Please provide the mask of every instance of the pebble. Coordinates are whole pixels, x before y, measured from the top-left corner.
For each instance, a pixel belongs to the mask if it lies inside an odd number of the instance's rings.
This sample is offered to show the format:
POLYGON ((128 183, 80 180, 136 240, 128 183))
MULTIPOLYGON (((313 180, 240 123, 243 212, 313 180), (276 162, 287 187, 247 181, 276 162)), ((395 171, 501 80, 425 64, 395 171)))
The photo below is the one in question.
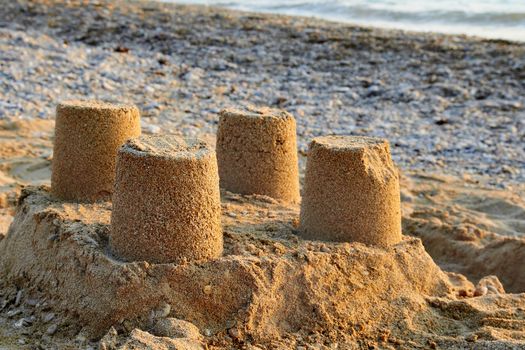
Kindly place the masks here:
POLYGON ((197 340, 201 338, 200 330, 193 324, 187 321, 182 320, 174 318, 165 318, 157 321, 153 329, 153 333, 158 336, 176 338, 188 338, 197 340))
POLYGON ((212 295, 211 294, 213 290, 212 286, 211 285, 208 285, 204 286, 203 290, 204 294, 208 295, 212 295))
POLYGON ((328 253, 331 252, 330 247, 329 249, 326 245, 322 244, 324 245, 321 245, 320 250, 322 252, 328 253))
POLYGON ((22 318, 20 319, 14 323, 14 327, 17 328, 27 327, 31 325, 32 323, 32 321, 30 319, 26 318, 22 318))
POLYGON ((53 324, 49 326, 46 331, 46 334, 50 335, 54 335, 57 331, 58 330, 58 326, 55 324, 53 324))
POLYGON ((51 321, 55 318, 55 314, 53 313, 47 313, 42 317, 42 321, 45 323, 47 323, 51 321))
POLYGON ((168 316, 170 314, 171 310, 171 305, 167 303, 163 303, 158 309, 154 311, 154 318, 164 318, 168 316))
POLYGON ((235 328, 230 328, 228 331, 228 333, 232 338, 237 340, 241 338, 241 333, 239 329, 235 328))
POLYGON ((488 292, 488 288, 485 286, 477 286, 474 292, 474 296, 483 296, 487 294, 488 292))
POLYGON ((19 309, 15 309, 17 310, 12 310, 8 311, 6 315, 7 315, 8 318, 11 318, 17 315, 21 314, 22 311, 19 309))
POLYGON ((15 300, 15 306, 19 306, 20 304, 23 293, 23 290, 19 290, 17 293, 15 300))
POLYGON ((160 126, 151 124, 147 124, 143 122, 142 122, 141 126, 142 128, 142 132, 146 134, 157 134, 161 133, 162 130, 160 126))

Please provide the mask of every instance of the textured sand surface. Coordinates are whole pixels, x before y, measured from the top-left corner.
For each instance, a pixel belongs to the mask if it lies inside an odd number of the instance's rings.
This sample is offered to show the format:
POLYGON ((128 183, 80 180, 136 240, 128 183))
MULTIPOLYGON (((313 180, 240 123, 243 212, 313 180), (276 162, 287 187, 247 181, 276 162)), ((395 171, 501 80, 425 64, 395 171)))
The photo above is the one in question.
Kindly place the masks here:
POLYGON ((297 206, 285 207, 262 198, 223 193, 225 240, 225 256, 206 263, 176 265, 172 264, 124 263, 108 254, 109 218, 111 214, 109 203, 89 205, 53 201, 47 190, 30 190, 22 192, 21 204, 8 237, 0 242, 2 280, 26 287, 35 286, 25 291, 31 298, 44 296, 48 302, 53 302, 53 310, 88 337, 102 336, 112 325, 122 334, 128 329, 140 328, 155 333, 155 324, 165 317, 173 317, 191 322, 205 335, 207 344, 225 347, 240 343, 248 343, 265 347, 275 343, 278 348, 293 349, 299 344, 338 342, 344 349, 360 345, 401 343, 412 349, 428 343, 461 345, 474 337, 479 343, 500 338, 501 344, 525 344, 525 313, 516 310, 525 307, 525 294, 502 294, 498 290, 473 298, 474 285, 460 275, 446 274, 433 262, 418 239, 408 237, 387 250, 355 243, 328 243, 301 240, 295 235, 294 222, 297 218, 297 206))
POLYGON ((219 258, 223 249, 223 240, 220 222, 220 203, 219 182, 216 155, 210 146, 201 140, 162 135, 160 136, 144 136, 130 140, 123 145, 118 152, 112 216, 110 242, 115 254, 129 260, 145 260, 151 262, 178 262, 219 258))
POLYGON ((299 202, 299 185, 297 145, 296 136, 296 122, 292 115, 283 110, 264 108, 246 108, 244 109, 228 109, 221 111, 217 133, 217 154, 221 187, 233 192, 244 194, 256 194, 265 195, 288 202, 299 202))
POLYGON ((404 233, 421 238, 427 251, 443 269, 464 274, 474 281, 488 275, 497 275, 507 291, 517 293, 525 292, 525 197, 522 192, 511 192, 479 188, 475 182, 465 182, 453 177, 443 176, 428 176, 420 175, 404 178, 404 214, 403 223, 404 233))
POLYGON ((303 196, 301 204, 301 234, 304 238, 345 242, 357 241, 362 243, 384 246, 397 243, 401 240, 401 216, 398 171, 391 159, 389 143, 385 139, 365 137, 324 136, 313 139, 310 145, 305 173, 303 196))
POLYGON ((128 139, 140 135, 140 116, 137 107, 130 105, 111 104, 98 101, 67 101, 59 104, 56 109, 56 122, 51 183, 52 191, 55 196, 64 200, 75 200, 86 201, 107 200, 111 198, 115 179, 115 162, 117 149, 128 139))
POLYGON ((523 92, 525 72, 524 45, 464 37, 382 31, 302 18, 245 13, 202 7, 123 1, 6 0, 0 7, 0 65, 6 84, 0 84, 0 206, 0 348, 15 349, 249 349, 524 349, 525 309, 523 276, 525 221, 524 184, 525 96, 523 92), (286 109, 296 117, 302 179, 307 145, 314 136, 331 133, 387 137, 392 145, 393 158, 400 167, 404 241, 384 250, 355 243, 332 243, 302 240, 298 235, 299 207, 280 203, 267 196, 222 193, 224 256, 213 261, 181 264, 127 263, 112 255, 109 244, 111 206, 107 203, 90 204, 58 203, 45 191, 24 191, 11 233, 5 238, 23 185, 49 185, 55 103, 68 98, 116 98, 140 106, 145 133, 172 133, 214 141, 221 108, 248 104, 269 105, 286 109), (445 172, 459 177, 406 172, 410 169, 445 172))

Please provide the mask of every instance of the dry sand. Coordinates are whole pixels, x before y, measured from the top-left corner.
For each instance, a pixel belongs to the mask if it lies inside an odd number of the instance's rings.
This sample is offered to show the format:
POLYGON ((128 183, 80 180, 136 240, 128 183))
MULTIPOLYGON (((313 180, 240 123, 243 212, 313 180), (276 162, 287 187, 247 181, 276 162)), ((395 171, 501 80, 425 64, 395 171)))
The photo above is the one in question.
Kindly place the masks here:
POLYGON ((0 8, 0 65, 7 84, 1 84, 0 119, 0 349, 335 349, 525 349, 524 239, 525 226, 524 175, 525 100, 523 92, 525 45, 465 37, 377 30, 303 18, 246 13, 202 7, 133 1, 21 0, 4 2, 0 8), (112 255, 109 246, 111 204, 60 203, 52 200, 47 189, 20 190, 23 185, 49 185, 53 127, 54 110, 55 102, 73 98, 115 98, 140 106, 145 133, 173 132, 214 141, 219 109, 252 103, 288 109, 297 119, 299 162, 304 168, 306 145, 313 137, 329 133, 389 137, 394 159, 401 169, 403 240, 385 250, 356 243, 332 243, 302 240, 298 235, 299 205, 285 205, 266 196, 246 196, 225 192, 221 194, 224 255, 212 261, 182 264, 126 263, 112 255), (406 169, 432 170, 459 176, 406 173, 406 169), (4 237, 18 201, 20 205, 8 238, 4 237))
POLYGON ((57 105, 56 112, 56 123, 53 156, 51 185, 53 194, 64 200, 75 200, 92 202, 99 200, 109 200, 112 195, 115 177, 115 168, 116 154, 119 147, 124 141, 130 138, 139 136, 141 132, 139 111, 136 106, 113 104, 97 101, 66 101, 57 105))
MULTIPOLYGON (((170 264, 122 263, 108 252, 111 203, 85 204, 56 202, 46 189, 28 189, 22 193, 16 221, 7 237, 0 241, 0 309, 0 343, 18 348, 20 340, 50 348, 87 347, 100 345, 104 349, 193 349, 210 348, 282 349, 311 348, 328 349, 338 344, 341 349, 368 348, 457 348, 504 349, 525 347, 525 294, 502 294, 524 290, 519 247, 524 245, 525 204, 519 194, 485 189, 474 181, 451 177, 409 174, 402 177, 403 220, 405 233, 421 237, 425 248, 418 239, 405 235, 402 242, 387 249, 368 247, 358 243, 332 243, 302 240, 298 236, 299 205, 284 205, 266 196, 247 196, 222 192, 224 256, 206 263, 170 264), (487 275, 499 276, 483 279, 476 288, 479 279, 487 275)), ((47 169, 53 123, 1 122, 3 198, 15 198, 21 184, 50 182, 42 176, 42 169, 47 169)), ((13 212, 12 201, 2 209, 3 218, 9 218, 13 212)))
POLYGON ((401 240, 401 216, 398 171, 391 158, 389 142, 385 139, 365 137, 339 136, 326 136, 313 139, 310 145, 305 173, 303 196, 301 204, 301 237, 312 239, 345 242, 357 241, 367 244, 386 246, 397 243, 401 240))
POLYGON ((296 123, 294 117, 286 111, 277 109, 251 108, 221 110, 217 134, 217 155, 221 187, 236 193, 266 195, 287 202, 299 202, 300 198, 299 192, 298 153, 296 137, 296 123))
POLYGON ((116 177, 111 220, 112 229, 110 242, 114 252, 122 258, 130 260, 144 260, 158 263, 203 260, 216 258, 222 254, 223 240, 220 222, 220 205, 219 182, 216 155, 211 146, 199 139, 186 139, 171 135, 145 136, 127 141, 118 151, 116 177))

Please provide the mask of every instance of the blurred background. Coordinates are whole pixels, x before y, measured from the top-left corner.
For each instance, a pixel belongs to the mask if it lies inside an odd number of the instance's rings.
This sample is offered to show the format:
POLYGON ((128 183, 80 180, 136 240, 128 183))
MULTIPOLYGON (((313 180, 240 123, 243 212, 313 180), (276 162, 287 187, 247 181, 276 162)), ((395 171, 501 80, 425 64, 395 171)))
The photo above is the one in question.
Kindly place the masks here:
POLYGON ((235 1, 215 0, 163 0, 172 2, 210 5, 250 11, 312 16, 332 20, 386 28, 394 28, 415 31, 426 31, 456 34, 467 34, 489 38, 525 41, 525 0, 328 0, 324 1, 314 0, 239 0, 235 1))

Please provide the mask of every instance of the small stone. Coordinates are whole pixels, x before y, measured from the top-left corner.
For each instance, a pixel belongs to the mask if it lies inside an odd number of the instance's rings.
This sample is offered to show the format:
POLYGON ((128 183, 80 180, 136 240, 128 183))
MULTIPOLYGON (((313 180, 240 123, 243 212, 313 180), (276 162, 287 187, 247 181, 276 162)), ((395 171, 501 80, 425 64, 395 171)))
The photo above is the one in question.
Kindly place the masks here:
POLYGON ((42 321, 45 323, 48 323, 49 322, 55 318, 55 314, 53 313, 47 313, 42 317, 42 321))
POLYGON ((204 294, 209 295, 212 293, 212 287, 211 285, 208 285, 204 286, 203 290, 204 294))
POLYGON ((184 320, 173 318, 165 318, 157 321, 153 329, 153 333, 158 336, 176 338, 189 338, 191 339, 200 340, 202 337, 198 328, 193 324, 184 320))
POLYGON ((330 250, 326 245, 322 245, 320 248, 321 253, 322 252, 329 253, 330 251, 330 250))
POLYGON ((196 81, 201 79, 204 74, 204 70, 200 68, 196 68, 190 70, 181 77, 183 80, 188 81, 196 81))
POLYGON ((12 310, 8 311, 6 315, 7 315, 8 318, 11 318, 21 313, 21 310, 19 309, 15 309, 17 310, 12 310))
POLYGON ((19 306, 22 298, 23 292, 23 290, 19 290, 17 293, 15 300, 15 306, 19 306))
POLYGON ((53 324, 49 326, 46 331, 46 334, 50 335, 54 335, 56 332, 58 328, 59 327, 55 324, 53 324))
POLYGON ((87 340, 86 336, 82 334, 78 334, 75 339, 76 342, 81 343, 85 343, 87 340))
POLYGON ((237 328, 232 328, 228 330, 228 333, 232 338, 237 340, 241 338, 241 333, 239 329, 237 328))
POLYGON ((15 322, 14 327, 17 328, 27 327, 31 325, 32 323, 29 319, 25 318, 22 318, 15 322))
POLYGON ((161 132, 161 128, 159 126, 155 125, 148 124, 144 124, 142 127, 143 132, 147 134, 158 134, 161 132))
POLYGON ((383 92, 383 91, 380 87, 376 85, 372 85, 367 89, 367 93, 366 96, 368 97, 372 97, 381 95, 383 92))
POLYGON ((474 296, 478 297, 479 296, 483 296, 487 294, 488 290, 489 289, 485 286, 479 286, 475 288, 474 296))
POLYGON ((155 309, 154 316, 156 318, 164 318, 168 316, 170 314, 171 310, 171 305, 166 303, 162 304, 156 311, 155 309))
MULTIPOLYGON (((504 294, 505 292, 503 285, 502 285, 497 276, 491 275, 483 278, 479 281, 476 287, 476 291, 479 293, 484 293, 479 295, 479 296, 487 294, 504 294)), ((475 291, 475 295, 478 296, 476 293, 475 291)))

